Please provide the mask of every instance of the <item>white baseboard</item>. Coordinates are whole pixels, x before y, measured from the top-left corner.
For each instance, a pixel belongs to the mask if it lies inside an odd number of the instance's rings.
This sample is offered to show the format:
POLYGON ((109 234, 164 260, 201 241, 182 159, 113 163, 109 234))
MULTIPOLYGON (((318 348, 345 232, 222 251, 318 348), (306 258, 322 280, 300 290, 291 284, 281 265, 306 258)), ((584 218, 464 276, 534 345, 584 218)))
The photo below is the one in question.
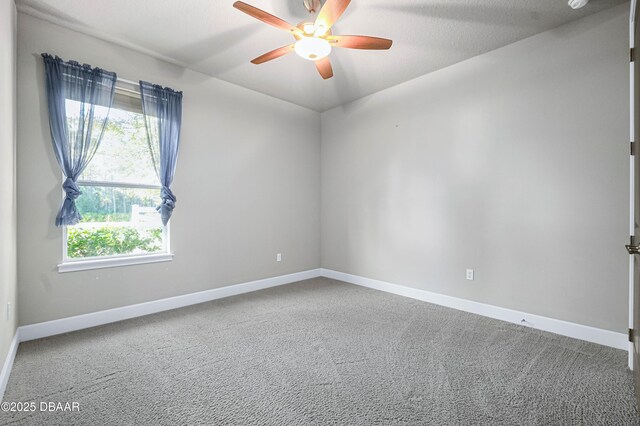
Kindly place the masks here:
POLYGON ((19 329, 17 329, 8 351, 4 364, 0 373, 0 401, 4 400, 3 399, 6 388, 13 364, 17 351, 20 340, 19 329))
POLYGON ((419 300, 451 308, 542 330, 623 350, 629 350, 627 334, 625 334, 564 321, 504 308, 473 301, 408 287, 323 268, 320 272, 322 276, 419 300))
POLYGON ((313 278, 320 276, 320 269, 306 271, 243 283, 184 295, 116 308, 55 320, 19 327, 20 341, 26 341, 97 326, 187 306, 277 286, 313 278))
POLYGON ((320 268, 291 274, 239 284, 133 305, 19 327, 12 342, 0 376, 0 400, 4 394, 19 342, 41 338, 106 324, 205 302, 322 276, 439 305, 538 329, 619 349, 628 350, 628 343, 626 334, 596 328, 467 300, 363 277, 327 269, 320 268))

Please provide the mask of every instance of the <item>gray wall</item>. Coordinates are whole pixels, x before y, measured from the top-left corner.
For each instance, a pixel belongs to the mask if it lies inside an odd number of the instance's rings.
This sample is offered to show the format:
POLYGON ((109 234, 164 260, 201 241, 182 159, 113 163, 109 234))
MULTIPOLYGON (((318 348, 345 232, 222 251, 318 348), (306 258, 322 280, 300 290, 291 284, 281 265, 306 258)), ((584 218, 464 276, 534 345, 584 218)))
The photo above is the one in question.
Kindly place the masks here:
POLYGON ((320 117, 318 113, 86 36, 19 13, 18 20, 18 232, 19 319, 22 325, 60 318, 316 268, 319 264, 319 241, 320 117), (135 81, 142 79, 184 91, 182 143, 174 186, 178 201, 171 223, 171 242, 175 257, 172 262, 59 274, 56 269, 62 254, 61 230, 52 225, 61 200, 61 175, 52 152, 46 107, 41 51, 116 71, 120 77, 135 81), (283 262, 275 262, 277 252, 283 253, 283 262))
POLYGON ((0 369, 2 368, 17 326, 16 279, 16 192, 15 186, 16 114, 16 13, 14 0, 0 1, 0 369), (7 303, 11 303, 12 308, 8 321, 5 310, 7 303))
POLYGON ((321 114, 316 113, 21 14, 18 18, 18 231, 20 324, 28 324, 315 268, 319 266, 616 331, 625 331, 627 314, 627 259, 622 246, 627 240, 628 89, 627 34, 628 5, 623 5, 422 77, 321 114), (129 80, 145 79, 185 91, 183 142, 175 183, 178 205, 172 221, 172 249, 177 254, 173 262, 61 274, 55 268, 61 257, 61 232, 52 225, 60 200, 60 172, 51 151, 40 52, 47 52, 110 69, 129 80), (465 268, 475 268, 476 281, 464 280, 465 268), (274 262, 277 251, 285 254, 283 263, 274 262))
POLYGON ((621 332, 627 329, 627 256, 623 247, 628 238, 628 3, 383 91, 322 114, 321 259, 322 267, 449 295, 621 332), (476 281, 465 281, 465 268, 475 268, 476 281))

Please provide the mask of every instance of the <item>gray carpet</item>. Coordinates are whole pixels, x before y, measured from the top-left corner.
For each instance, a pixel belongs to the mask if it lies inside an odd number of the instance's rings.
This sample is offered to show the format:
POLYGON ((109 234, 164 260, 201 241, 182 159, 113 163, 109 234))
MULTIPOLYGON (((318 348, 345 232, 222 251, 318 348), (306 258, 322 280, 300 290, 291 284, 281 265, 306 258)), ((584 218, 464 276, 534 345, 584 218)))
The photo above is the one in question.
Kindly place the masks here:
POLYGON ((639 425, 631 374, 626 368, 626 352, 326 279, 320 278, 168 312, 20 344, 4 401, 77 401, 80 405, 81 413, 0 413, 0 424, 168 425, 173 424, 303 425, 501 425, 639 425))

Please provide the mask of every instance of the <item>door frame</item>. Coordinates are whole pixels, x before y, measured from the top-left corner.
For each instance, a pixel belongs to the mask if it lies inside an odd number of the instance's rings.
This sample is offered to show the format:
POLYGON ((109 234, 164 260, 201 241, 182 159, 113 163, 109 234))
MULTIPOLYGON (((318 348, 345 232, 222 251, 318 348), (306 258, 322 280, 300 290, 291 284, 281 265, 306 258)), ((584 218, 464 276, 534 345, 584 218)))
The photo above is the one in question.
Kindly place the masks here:
MULTIPOLYGON (((638 16, 638 4, 637 0, 631 0, 630 8, 629 31, 629 37, 630 59, 629 63, 630 87, 630 144, 635 143, 635 77, 635 66, 631 56, 631 53, 635 47, 636 31, 636 23, 638 16)), ((636 172, 635 168, 634 153, 630 153, 629 161, 630 169, 630 208, 629 233, 630 237, 635 237, 635 176, 636 172)), ((629 258, 629 315, 628 313, 630 335, 634 327, 634 255, 630 253, 629 258)), ((631 338, 628 347, 628 366, 632 370, 636 367, 634 364, 634 344, 631 338)))

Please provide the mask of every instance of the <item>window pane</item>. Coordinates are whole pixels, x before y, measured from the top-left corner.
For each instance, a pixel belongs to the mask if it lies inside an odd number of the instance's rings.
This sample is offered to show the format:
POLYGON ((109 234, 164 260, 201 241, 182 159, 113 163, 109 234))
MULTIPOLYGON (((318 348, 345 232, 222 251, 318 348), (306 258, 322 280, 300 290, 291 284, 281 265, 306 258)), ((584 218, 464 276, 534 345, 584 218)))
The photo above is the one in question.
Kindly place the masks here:
POLYGON ((160 191, 156 189, 122 188, 87 186, 79 186, 82 194, 75 202, 83 219, 78 225, 67 227, 67 250, 69 258, 73 258, 148 253, 166 251, 163 239, 163 228, 159 213, 154 209, 160 202, 160 191))
MULTIPOLYGON (((92 160, 80 176, 80 180, 159 185, 159 181, 154 168, 146 136, 146 130, 143 116, 141 111, 136 112, 119 108, 112 107, 103 136, 101 144, 92 160)), ((135 103, 131 103, 128 109, 134 109, 135 103)))

